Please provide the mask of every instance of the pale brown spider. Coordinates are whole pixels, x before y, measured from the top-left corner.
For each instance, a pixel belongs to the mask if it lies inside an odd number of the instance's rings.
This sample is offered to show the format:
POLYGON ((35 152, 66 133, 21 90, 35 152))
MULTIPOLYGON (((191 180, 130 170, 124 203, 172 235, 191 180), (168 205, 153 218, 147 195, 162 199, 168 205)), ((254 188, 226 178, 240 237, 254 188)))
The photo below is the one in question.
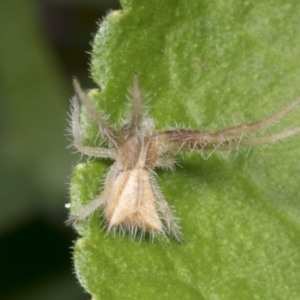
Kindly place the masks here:
POLYGON ((174 236, 179 243, 183 241, 176 218, 157 186, 153 175, 155 167, 172 167, 175 161, 166 154, 182 151, 191 151, 202 152, 206 150, 229 150, 244 146, 249 146, 274 142, 294 135, 300 132, 300 127, 298 127, 273 134, 262 134, 258 136, 252 136, 246 135, 266 128, 281 119, 300 104, 300 98, 296 100, 278 112, 262 120, 224 129, 215 133, 186 129, 176 129, 154 132, 154 121, 146 115, 142 103, 138 80, 136 73, 133 80, 132 103, 132 109, 130 117, 122 126, 119 132, 109 125, 105 117, 97 111, 88 97, 82 90, 77 80, 73 80, 76 93, 72 100, 72 116, 71 123, 74 145, 81 153, 90 157, 114 159, 115 163, 111 166, 106 176, 104 187, 102 193, 90 203, 78 211, 71 214, 67 222, 70 224, 83 220, 89 216, 96 210, 100 208, 104 210, 104 218, 106 222, 108 231, 119 229, 123 233, 127 231, 133 238, 138 230, 142 235, 148 230, 152 235, 155 233, 170 234, 174 236), (85 146, 81 135, 79 122, 80 114, 79 102, 84 106, 91 119, 98 125, 100 133, 109 146, 108 148, 85 146))

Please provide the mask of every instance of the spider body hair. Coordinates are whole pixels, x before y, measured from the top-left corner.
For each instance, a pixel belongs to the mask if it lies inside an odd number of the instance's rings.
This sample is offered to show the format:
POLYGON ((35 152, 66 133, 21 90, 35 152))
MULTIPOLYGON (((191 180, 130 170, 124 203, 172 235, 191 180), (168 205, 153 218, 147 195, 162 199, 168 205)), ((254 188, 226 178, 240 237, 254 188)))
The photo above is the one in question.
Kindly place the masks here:
POLYGON ((110 168, 106 176, 103 191, 98 197, 75 214, 71 214, 67 222, 69 224, 85 219, 99 208, 103 209, 108 232, 116 232, 119 228, 120 233, 128 232, 131 236, 136 235, 138 229, 142 236, 148 230, 153 237, 155 233, 172 234, 179 242, 183 241, 176 219, 167 203, 160 192, 153 175, 153 170, 156 166, 165 167, 172 167, 174 160, 161 156, 160 149, 156 136, 153 134, 154 128, 152 119, 145 117, 144 108, 142 104, 137 75, 135 75, 132 94, 133 100, 131 115, 128 121, 123 124, 119 134, 107 124, 106 119, 95 110, 87 96, 82 90, 77 80, 74 80, 74 86, 77 94, 72 101, 73 108, 71 117, 72 131, 75 146, 78 151, 91 157, 106 157, 116 160, 110 168), (100 134, 110 145, 109 149, 97 147, 88 147, 84 145, 81 135, 79 122, 80 112, 79 101, 86 109, 91 118, 99 127, 100 134))
POLYGON ((248 146, 270 143, 292 136, 300 132, 300 127, 282 131, 277 133, 254 136, 248 135, 266 128, 283 118, 300 104, 300 98, 291 103, 276 113, 262 120, 241 125, 230 127, 214 133, 189 129, 179 129, 175 128, 164 131, 154 132, 154 122, 145 112, 139 87, 137 74, 135 74, 133 79, 132 102, 130 118, 124 123, 119 132, 108 124, 107 119, 97 111, 88 97, 82 90, 77 80, 73 81, 76 93, 72 100, 71 129, 73 137, 73 143, 79 152, 90 157, 101 158, 111 158, 115 161, 108 171, 104 184, 103 192, 95 199, 77 212, 71 214, 66 223, 71 224, 85 219, 98 209, 102 209, 107 230, 114 233, 119 232, 123 235, 127 232, 133 239, 139 231, 142 238, 147 230, 152 238, 155 234, 172 235, 179 243, 184 242, 176 217, 161 193, 153 175, 155 167, 173 168, 175 160, 167 154, 183 151, 194 151, 203 154, 205 150, 216 151, 228 151, 244 146, 248 146), (80 115, 80 103, 84 106, 91 119, 98 125, 100 134, 108 144, 109 148, 85 146, 81 135, 79 119, 80 115))

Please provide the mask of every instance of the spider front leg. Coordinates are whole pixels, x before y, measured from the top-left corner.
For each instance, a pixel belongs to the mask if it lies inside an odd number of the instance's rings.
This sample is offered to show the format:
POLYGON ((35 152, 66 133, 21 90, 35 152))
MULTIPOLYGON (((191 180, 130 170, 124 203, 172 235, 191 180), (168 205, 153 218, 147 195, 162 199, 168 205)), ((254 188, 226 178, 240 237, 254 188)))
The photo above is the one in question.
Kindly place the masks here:
POLYGON ((258 131, 266 128, 277 122, 283 118, 290 112, 296 108, 300 105, 300 97, 282 109, 280 110, 276 113, 265 118, 261 120, 227 128, 224 129, 215 133, 215 135, 223 135, 227 138, 233 137, 239 135, 246 134, 258 131))
POLYGON ((262 120, 227 128, 214 133, 203 131, 186 130, 184 129, 172 130, 156 133, 156 138, 160 146, 160 154, 167 152, 192 151, 219 150, 227 150, 236 149, 240 146, 247 146, 270 143, 287 138, 300 133, 300 127, 296 127, 292 129, 282 131, 278 133, 258 136, 247 136, 248 133, 253 133, 266 128, 283 118, 300 104, 300 98, 298 98, 280 111, 262 120))
POLYGON ((238 140, 237 138, 229 140, 220 145, 217 149, 221 151, 223 150, 227 150, 236 149, 240 146, 251 146, 263 144, 267 144, 275 142, 295 135, 299 133, 300 133, 300 127, 296 127, 294 128, 289 130, 285 130, 277 133, 271 134, 267 134, 259 136, 241 136, 238 140))
POLYGON ((82 90, 80 85, 77 79, 75 77, 73 80, 73 84, 76 92, 81 103, 86 109, 88 113, 91 118, 98 126, 101 134, 104 139, 111 145, 117 146, 120 139, 120 138, 114 129, 108 125, 106 118, 99 113, 90 100, 86 93, 82 90))
POLYGON ((72 99, 71 121, 71 128, 73 139, 73 144, 77 149, 80 153, 93 157, 110 158, 115 159, 115 150, 113 149, 109 149, 98 147, 91 147, 85 146, 81 135, 80 124, 79 120, 80 116, 80 108, 79 104, 78 99, 75 95, 72 99))
POLYGON ((132 99, 131 108, 131 112, 129 120, 123 124, 121 131, 122 131, 122 136, 127 139, 131 137, 140 135, 141 130, 142 130, 145 112, 144 114, 144 108, 142 102, 142 98, 139 86, 138 74, 136 73, 135 72, 133 79, 132 99))

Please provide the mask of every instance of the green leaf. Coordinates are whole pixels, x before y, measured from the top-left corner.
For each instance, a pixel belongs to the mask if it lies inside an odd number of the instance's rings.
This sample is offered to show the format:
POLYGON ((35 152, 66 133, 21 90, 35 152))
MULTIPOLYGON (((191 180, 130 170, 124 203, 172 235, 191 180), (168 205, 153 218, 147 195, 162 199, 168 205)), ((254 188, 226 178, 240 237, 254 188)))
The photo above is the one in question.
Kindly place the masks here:
MULTIPOLYGON (((300 192, 298 187, 300 176, 300 137, 294 137, 280 143, 249 149, 220 158, 217 153, 208 153, 209 159, 205 160, 198 154, 188 154, 178 157, 180 166, 174 172, 158 171, 158 182, 168 203, 175 207, 186 242, 181 245, 171 238, 169 242, 158 236, 152 244, 148 239, 131 241, 128 237, 120 238, 105 234, 100 213, 75 227, 82 237, 76 243, 74 254, 75 269, 81 285, 96 299, 294 299, 300 295, 300 217, 300 192)), ((92 60, 92 76, 103 91, 91 94, 97 106, 111 115, 111 124, 120 122, 127 110, 127 89, 131 84, 133 72, 138 71, 143 94, 150 94, 149 106, 158 131, 181 123, 196 129, 214 131, 233 125, 263 118, 285 106, 300 94, 300 74, 298 65, 300 54, 300 3, 274 0, 251 1, 192 1, 156 0, 148 1, 122 0, 123 11, 112 12, 104 19, 94 40, 92 60)), ((90 161, 85 165, 80 165, 74 170, 71 186, 72 210, 76 210, 99 194, 102 178, 111 162, 105 161, 90 161)), ((298 110, 270 130, 275 132, 298 125, 298 110)), ((88 145, 94 143, 97 129, 85 117, 82 125, 88 145)))

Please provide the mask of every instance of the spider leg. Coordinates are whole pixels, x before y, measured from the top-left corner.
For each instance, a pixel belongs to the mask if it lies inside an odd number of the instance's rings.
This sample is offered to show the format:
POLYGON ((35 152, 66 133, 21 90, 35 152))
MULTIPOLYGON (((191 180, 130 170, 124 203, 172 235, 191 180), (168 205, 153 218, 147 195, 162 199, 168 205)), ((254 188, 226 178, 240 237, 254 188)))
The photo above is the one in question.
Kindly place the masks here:
MULTIPOLYGON (((259 137, 246 137, 245 134, 254 132, 266 128, 281 119, 287 114, 297 107, 300 103, 300 98, 299 98, 282 109, 278 112, 262 120, 228 128, 213 133, 204 131, 195 131, 187 129, 171 130, 156 133, 154 136, 160 146, 160 155, 166 152, 181 151, 200 151, 212 149, 219 150, 227 150, 236 148, 240 145, 251 145, 250 138, 254 144, 265 143, 271 142, 272 141, 266 137, 269 135, 259 137)), ((269 136, 276 140, 284 138, 298 133, 297 127, 293 130, 288 130, 281 133, 271 135, 269 136)))
POLYGON ((65 223, 68 225, 72 225, 74 223, 85 219, 93 213, 94 213, 94 211, 98 209, 105 204, 106 200, 106 198, 105 194, 102 194, 99 196, 94 200, 85 206, 76 213, 70 215, 68 219, 65 223))
POLYGON ((178 242, 183 243, 183 237, 179 227, 177 224, 177 219, 174 215, 170 207, 159 190, 153 177, 151 176, 152 185, 155 196, 156 203, 159 211, 160 211, 161 215, 165 222, 168 233, 174 236, 178 242))
POLYGON ((77 97, 75 95, 72 99, 72 107, 71 122, 71 126, 73 138, 73 142, 74 146, 78 149, 78 151, 86 155, 93 157, 97 157, 106 158, 104 157, 115 159, 115 154, 114 150, 106 149, 107 148, 93 147, 89 147, 84 145, 83 140, 81 136, 79 120, 80 113, 80 109, 77 97))
POLYGON ((159 211, 160 211, 166 223, 166 226, 170 234, 174 236, 176 240, 180 243, 183 243, 184 240, 182 234, 178 225, 177 226, 176 218, 175 218, 171 209, 167 203, 162 196, 160 197, 159 197, 157 202, 159 211))
POLYGON ((141 132, 144 114, 144 110, 143 107, 141 94, 139 86, 138 74, 136 73, 135 72, 133 79, 132 100, 132 110, 130 118, 123 126, 122 129, 122 135, 126 137, 126 138, 134 136, 136 136, 141 132))
POLYGON ((297 107, 300 103, 300 97, 285 107, 280 110, 276 113, 267 117, 267 118, 258 121, 252 122, 242 125, 235 126, 228 128, 222 130, 215 133, 217 135, 223 135, 227 137, 228 138, 236 136, 236 135, 245 134, 257 131, 261 129, 266 128, 283 118, 286 115, 297 107))
POLYGON ((109 126, 106 120, 106 118, 100 115, 85 92, 84 93, 77 79, 75 78, 74 77, 73 82, 74 87, 79 99, 82 104, 86 109, 89 115, 92 119, 98 126, 102 136, 110 143, 116 146, 117 146, 119 139, 118 135, 117 134, 113 128, 109 126))
POLYGON ((229 144, 229 141, 225 141, 224 143, 219 145, 218 150, 230 150, 236 148, 236 149, 240 147, 241 146, 251 146, 255 145, 272 143, 295 135, 300 133, 300 127, 295 127, 295 128, 287 130, 272 134, 266 134, 259 136, 241 136, 241 138, 239 138, 231 139, 229 144))
POLYGON ((160 155, 167 152, 193 151, 200 151, 208 149, 214 149, 218 144, 222 143, 228 139, 222 135, 216 135, 212 133, 204 131, 197 131, 186 129, 181 129, 177 130, 171 130, 160 132, 155 133, 153 136, 156 140, 159 146, 160 155))
POLYGON ((234 149, 237 149, 241 146, 248 146, 271 143, 287 138, 300 133, 300 127, 295 127, 295 128, 287 130, 272 134, 266 134, 259 136, 253 136, 241 135, 237 137, 231 138, 227 138, 226 136, 222 135, 217 136, 213 133, 204 132, 196 131, 192 132, 188 132, 185 130, 179 130, 175 132, 171 131, 165 132, 160 132, 160 137, 159 141, 161 144, 161 153, 180 150, 181 151, 200 151, 211 150, 226 151, 234 149))

